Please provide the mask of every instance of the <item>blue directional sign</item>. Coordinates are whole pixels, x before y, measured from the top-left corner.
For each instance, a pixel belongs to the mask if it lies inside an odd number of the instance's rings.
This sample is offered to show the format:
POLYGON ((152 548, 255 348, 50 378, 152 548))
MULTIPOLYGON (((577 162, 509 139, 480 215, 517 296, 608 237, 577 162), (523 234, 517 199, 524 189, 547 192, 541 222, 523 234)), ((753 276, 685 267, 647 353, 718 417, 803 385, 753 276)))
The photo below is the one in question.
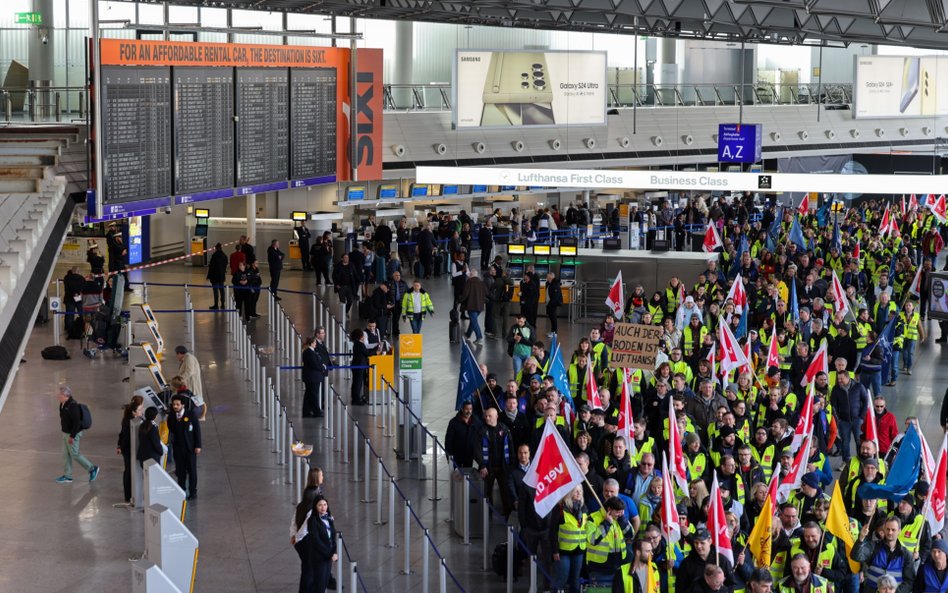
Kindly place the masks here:
POLYGON ((719 124, 718 143, 718 161, 736 163, 754 163, 761 160, 762 133, 762 124, 719 124))

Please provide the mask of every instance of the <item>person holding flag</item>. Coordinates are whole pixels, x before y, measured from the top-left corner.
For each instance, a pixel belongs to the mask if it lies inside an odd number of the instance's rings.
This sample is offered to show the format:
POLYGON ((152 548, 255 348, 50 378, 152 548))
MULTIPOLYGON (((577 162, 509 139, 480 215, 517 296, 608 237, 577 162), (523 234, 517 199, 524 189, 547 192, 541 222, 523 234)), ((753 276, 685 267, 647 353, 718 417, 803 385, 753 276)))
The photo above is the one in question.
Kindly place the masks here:
POLYGON ((572 593, 580 593, 580 573, 585 561, 585 555, 591 524, 584 501, 583 484, 578 484, 553 510, 551 516, 551 529, 555 529, 557 541, 553 554, 554 572, 552 585, 554 590, 572 593))

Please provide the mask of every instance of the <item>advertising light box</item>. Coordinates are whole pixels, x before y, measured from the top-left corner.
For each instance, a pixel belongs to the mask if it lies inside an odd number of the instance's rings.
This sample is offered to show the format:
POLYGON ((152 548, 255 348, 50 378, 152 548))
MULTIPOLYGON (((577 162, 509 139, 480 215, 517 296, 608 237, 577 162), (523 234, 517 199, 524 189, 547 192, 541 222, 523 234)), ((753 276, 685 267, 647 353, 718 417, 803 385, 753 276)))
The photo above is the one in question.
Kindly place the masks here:
POLYGON ((948 114, 948 59, 934 56, 860 56, 855 58, 854 118, 884 118, 929 117, 948 114))
POLYGON ((457 50, 454 68, 454 123, 457 128, 562 126, 581 125, 606 125, 607 84, 606 79, 606 53, 589 51, 515 51, 457 50))

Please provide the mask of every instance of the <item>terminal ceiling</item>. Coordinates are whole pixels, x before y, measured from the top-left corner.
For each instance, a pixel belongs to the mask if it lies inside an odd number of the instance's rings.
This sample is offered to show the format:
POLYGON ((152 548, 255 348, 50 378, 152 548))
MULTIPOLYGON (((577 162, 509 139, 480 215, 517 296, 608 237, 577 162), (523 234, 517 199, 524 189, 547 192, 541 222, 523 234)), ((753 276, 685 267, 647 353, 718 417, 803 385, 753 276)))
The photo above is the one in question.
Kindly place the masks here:
POLYGON ((887 44, 948 50, 948 0, 540 0, 175 0, 175 4, 183 4, 398 20, 427 21, 457 24, 620 33, 761 43, 842 45, 853 43, 887 44))

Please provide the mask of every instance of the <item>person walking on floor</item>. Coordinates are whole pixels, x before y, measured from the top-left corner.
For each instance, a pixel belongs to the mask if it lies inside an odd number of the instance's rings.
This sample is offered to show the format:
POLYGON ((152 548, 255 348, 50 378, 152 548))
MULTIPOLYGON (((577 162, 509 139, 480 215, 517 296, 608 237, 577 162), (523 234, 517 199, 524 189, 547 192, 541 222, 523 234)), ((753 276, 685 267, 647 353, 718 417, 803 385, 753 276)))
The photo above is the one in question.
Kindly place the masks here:
POLYGON ((563 304, 561 285, 559 278, 552 272, 548 272, 546 279, 546 288, 547 304, 546 311, 550 324, 551 330, 548 336, 552 338, 558 331, 558 307, 563 304))
POLYGON ((197 495, 197 455, 201 453, 202 444, 200 423, 188 415, 186 409, 188 403, 186 397, 179 394, 172 398, 172 412, 167 419, 168 430, 171 436, 173 458, 175 463, 175 473, 179 486, 188 493, 187 500, 194 500, 197 495))
POLYGON ((460 303, 464 310, 466 310, 469 317, 469 324, 464 338, 470 339, 472 335, 476 336, 475 344, 483 342, 483 335, 479 323, 479 317, 485 306, 487 295, 487 290, 485 285, 479 276, 478 270, 471 268, 468 272, 468 277, 465 283, 460 299, 460 303))
POLYGON ((221 243, 217 243, 210 259, 206 278, 211 283, 214 301, 212 309, 226 308, 224 293, 224 285, 226 282, 228 263, 229 264, 228 258, 223 251, 221 243))
POLYGON ((79 404, 74 398, 71 388, 67 385, 61 385, 58 390, 59 410, 62 438, 62 447, 64 466, 64 474, 55 480, 59 483, 69 483, 73 482, 72 470, 73 462, 77 463, 89 473, 89 482, 94 481, 99 474, 99 467, 95 465, 80 453, 80 441, 83 430, 83 425, 90 426, 91 418, 85 419, 79 404))
POLYGON ((324 342, 326 333, 324 326, 316 329, 316 335, 305 340, 302 355, 302 378, 305 387, 302 413, 302 417, 323 417, 321 397, 321 392, 328 369, 333 363, 324 342))
POLYGON ((200 412, 200 420, 204 421, 206 417, 207 405, 203 384, 200 363, 194 354, 190 353, 185 345, 179 345, 175 347, 175 353, 176 357, 179 362, 179 368, 177 374, 181 379, 184 385, 190 390, 194 406, 198 408, 200 412))
POLYGON ((267 256, 270 275, 270 291, 274 296, 274 300, 278 301, 282 300, 277 293, 279 287, 280 277, 282 272, 284 255, 280 248, 279 240, 273 239, 267 251, 267 256))
MULTIPOLYGON (((314 498, 312 507, 306 511, 302 521, 302 526, 291 539, 301 558, 301 574, 300 591, 310 593, 325 593, 329 584, 333 563, 337 561, 336 546, 336 531, 333 519, 329 512, 328 502, 321 494, 314 498)), ((298 506, 297 515, 303 514, 298 506)))
POLYGON ((131 443, 131 421, 135 418, 142 418, 144 411, 144 398, 139 395, 134 395, 129 403, 124 406, 120 432, 115 453, 122 456, 124 465, 123 478, 124 502, 129 505, 132 501, 131 462, 132 458, 131 443))
POLYGON ((414 280, 411 291, 404 294, 401 305, 401 310, 410 323, 412 333, 421 333, 422 323, 426 315, 434 315, 434 307, 429 294, 423 289, 419 280, 414 280))

